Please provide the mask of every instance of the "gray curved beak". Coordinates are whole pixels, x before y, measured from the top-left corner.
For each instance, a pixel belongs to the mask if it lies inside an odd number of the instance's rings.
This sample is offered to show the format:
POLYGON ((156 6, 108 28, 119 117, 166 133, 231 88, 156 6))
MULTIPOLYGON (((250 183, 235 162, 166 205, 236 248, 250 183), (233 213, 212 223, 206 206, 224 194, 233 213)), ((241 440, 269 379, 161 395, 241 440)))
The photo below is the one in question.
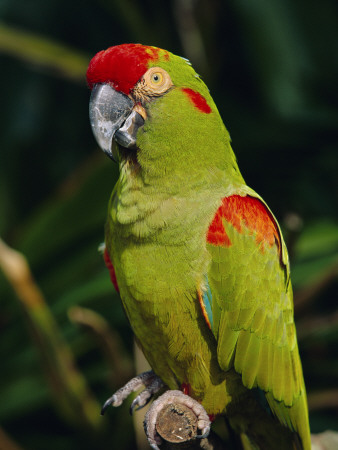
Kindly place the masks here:
POLYGON ((128 97, 122 93, 115 91, 112 87, 107 84, 96 84, 92 90, 89 107, 89 115, 91 127, 95 138, 98 144, 105 153, 111 158, 115 160, 113 140, 116 131, 120 129, 126 120, 131 114, 135 103, 128 97))

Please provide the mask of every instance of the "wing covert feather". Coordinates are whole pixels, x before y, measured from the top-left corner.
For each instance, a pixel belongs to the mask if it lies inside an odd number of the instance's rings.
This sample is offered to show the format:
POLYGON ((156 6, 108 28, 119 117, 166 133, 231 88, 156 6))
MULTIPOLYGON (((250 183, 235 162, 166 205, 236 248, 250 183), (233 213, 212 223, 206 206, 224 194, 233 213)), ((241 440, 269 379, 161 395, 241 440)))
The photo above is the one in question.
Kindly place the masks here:
POLYGON ((243 384, 249 388, 258 387, 264 391, 271 409, 281 422, 300 434, 306 449, 310 438, 308 425, 305 389, 294 324, 292 290, 289 278, 289 269, 286 249, 278 225, 273 216, 266 206, 259 198, 235 196, 235 202, 226 198, 217 212, 221 217, 222 230, 228 237, 222 241, 231 245, 215 245, 209 233, 207 248, 211 256, 211 262, 208 273, 208 281, 212 295, 212 306, 214 318, 213 331, 218 343, 218 360, 222 369, 226 371, 233 367, 242 375, 243 384))

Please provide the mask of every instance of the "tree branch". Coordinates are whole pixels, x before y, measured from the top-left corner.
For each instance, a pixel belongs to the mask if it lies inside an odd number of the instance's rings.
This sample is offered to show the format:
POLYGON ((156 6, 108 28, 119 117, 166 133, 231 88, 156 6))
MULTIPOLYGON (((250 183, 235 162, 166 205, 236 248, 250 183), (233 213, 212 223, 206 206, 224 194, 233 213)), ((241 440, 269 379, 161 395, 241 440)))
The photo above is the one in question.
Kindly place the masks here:
POLYGON ((167 405, 159 412, 156 425, 156 430, 163 440, 163 444, 161 445, 161 449, 170 450, 187 449, 191 450, 195 449, 216 450, 225 450, 226 448, 219 438, 215 433, 211 432, 208 438, 203 439, 197 438, 198 434, 197 425, 198 419, 191 409, 179 403, 172 403, 167 405))
MULTIPOLYGON (((207 439, 201 439, 197 438, 197 418, 191 409, 179 403, 172 403, 167 405, 159 412, 156 425, 157 432, 164 441, 161 445, 161 450, 193 450, 197 449, 212 450, 225 450, 228 448, 212 430, 207 439)), ((338 432, 327 430, 325 432, 311 436, 313 450, 334 450, 338 448, 338 432)))

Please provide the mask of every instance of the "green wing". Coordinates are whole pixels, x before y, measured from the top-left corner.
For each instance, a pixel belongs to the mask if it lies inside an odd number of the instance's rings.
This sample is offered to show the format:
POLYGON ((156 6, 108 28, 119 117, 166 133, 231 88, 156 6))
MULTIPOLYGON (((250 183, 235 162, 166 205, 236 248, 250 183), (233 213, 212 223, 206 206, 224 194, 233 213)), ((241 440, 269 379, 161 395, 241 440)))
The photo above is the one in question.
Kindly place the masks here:
POLYGON ((311 449, 306 396, 293 316, 293 303, 287 253, 278 225, 268 208, 259 198, 232 196, 236 201, 225 201, 218 211, 218 239, 210 239, 210 227, 207 245, 211 258, 208 280, 212 301, 212 329, 218 344, 218 360, 221 367, 225 371, 233 367, 242 377, 243 384, 249 389, 258 387, 264 391, 271 409, 281 422, 300 435, 304 449, 311 449), (222 240, 219 234, 225 233, 227 238, 222 240), (275 238, 271 240, 272 232, 275 238))

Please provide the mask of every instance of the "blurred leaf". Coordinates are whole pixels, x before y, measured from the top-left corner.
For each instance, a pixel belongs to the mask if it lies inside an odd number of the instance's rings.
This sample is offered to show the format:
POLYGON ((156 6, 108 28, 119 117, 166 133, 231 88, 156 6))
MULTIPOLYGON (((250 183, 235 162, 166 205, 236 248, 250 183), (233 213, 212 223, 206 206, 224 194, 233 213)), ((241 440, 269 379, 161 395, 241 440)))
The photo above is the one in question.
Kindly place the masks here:
POLYGON ((105 359, 110 367, 110 374, 111 384, 114 389, 118 388, 133 376, 133 369, 131 361, 127 356, 127 354, 117 333, 112 330, 106 320, 99 314, 89 309, 81 307, 75 306, 68 310, 68 313, 70 320, 88 330, 94 337, 98 343, 100 349, 105 357, 105 359))
POLYGON ((1 396, 3 400, 0 405, 0 417, 2 421, 9 417, 17 416, 20 414, 28 414, 33 413, 44 403, 46 395, 48 395, 47 385, 43 384, 40 376, 22 378, 19 373, 14 379, 14 377, 7 383, 6 390, 1 390, 1 396))
POLYGON ((0 52, 6 53, 10 55, 45 68, 55 74, 77 82, 85 83, 85 73, 90 58, 81 52, 71 49, 65 45, 60 44, 49 39, 34 34, 10 27, 2 23, 0 26, 0 52))
POLYGON ((299 289, 310 282, 319 277, 332 266, 338 262, 338 226, 334 222, 324 221, 318 221, 306 227, 300 236, 295 246, 294 251, 295 255, 292 270, 292 278, 295 288, 299 289))
POLYGON ((20 446, 9 437, 7 433, 5 433, 5 431, 0 428, 0 448, 8 450, 23 450, 21 446, 20 446))
POLYGON ((105 221, 107 205, 110 193, 115 183, 117 172, 117 167, 105 159, 89 159, 80 171, 80 174, 72 174, 71 178, 64 184, 58 196, 53 198, 31 217, 21 230, 21 238, 17 245, 23 253, 28 256, 33 266, 48 260, 53 263, 51 256, 57 257, 60 252, 82 244, 83 240, 94 234, 96 230, 103 230, 103 225, 105 221))
MULTIPOLYGON (((42 362, 51 388, 55 396, 55 400, 63 415, 75 423, 95 430, 99 424, 98 420, 100 408, 90 393, 86 381, 77 369, 70 349, 63 339, 39 289, 33 279, 28 265, 24 257, 19 253, 11 249, 0 240, 0 267, 10 282, 26 314, 35 344, 40 353, 42 362)), ((21 392, 16 392, 19 397, 21 392)))
POLYGON ((305 229, 297 243, 296 250, 299 260, 305 260, 310 258, 324 256, 328 254, 334 254, 338 255, 338 224, 325 220, 327 221, 321 221, 315 222, 305 229))
POLYGON ((328 344, 332 341, 334 343, 338 341, 338 312, 334 312, 336 313, 325 316, 318 316, 299 320, 297 326, 297 332, 298 340, 302 340, 302 347, 305 348, 306 346, 317 345, 324 342, 324 343, 328 344))

